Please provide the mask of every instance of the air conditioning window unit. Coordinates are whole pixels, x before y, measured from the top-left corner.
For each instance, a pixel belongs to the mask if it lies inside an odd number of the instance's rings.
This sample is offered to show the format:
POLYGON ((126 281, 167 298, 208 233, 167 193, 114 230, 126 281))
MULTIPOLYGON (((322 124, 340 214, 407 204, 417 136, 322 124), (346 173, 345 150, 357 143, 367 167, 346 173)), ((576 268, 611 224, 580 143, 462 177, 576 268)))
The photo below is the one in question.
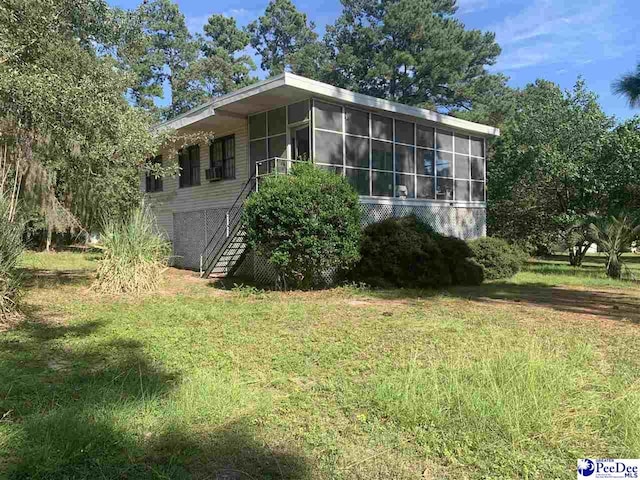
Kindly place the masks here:
POLYGON ((206 179, 212 182, 217 181, 219 181, 223 179, 223 170, 222 166, 215 166, 210 168, 205 171, 206 175, 206 179))

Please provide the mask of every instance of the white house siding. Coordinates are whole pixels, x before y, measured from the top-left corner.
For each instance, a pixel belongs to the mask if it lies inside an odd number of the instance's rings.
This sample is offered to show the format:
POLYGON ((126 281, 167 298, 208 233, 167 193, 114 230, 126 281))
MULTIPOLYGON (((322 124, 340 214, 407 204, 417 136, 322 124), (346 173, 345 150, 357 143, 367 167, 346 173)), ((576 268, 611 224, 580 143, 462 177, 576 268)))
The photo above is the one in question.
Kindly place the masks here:
MULTIPOLYGON (((249 164, 248 159, 247 125, 242 128, 230 131, 223 131, 217 132, 218 138, 235 134, 235 160, 236 178, 232 180, 225 180, 214 182, 206 180, 205 170, 210 167, 209 146, 206 142, 199 144, 200 150, 200 171, 201 185, 179 189, 178 176, 167 177, 163 178, 163 192, 147 193, 146 196, 156 216, 158 225, 162 231, 170 240, 174 241, 176 234, 174 223, 174 214, 201 211, 209 209, 222 209, 231 206, 240 191, 249 178, 248 173, 249 164)), ((177 162, 177 155, 170 155, 166 150, 161 152, 164 166, 177 162)), ((144 176, 141 185, 144 190, 144 176)))

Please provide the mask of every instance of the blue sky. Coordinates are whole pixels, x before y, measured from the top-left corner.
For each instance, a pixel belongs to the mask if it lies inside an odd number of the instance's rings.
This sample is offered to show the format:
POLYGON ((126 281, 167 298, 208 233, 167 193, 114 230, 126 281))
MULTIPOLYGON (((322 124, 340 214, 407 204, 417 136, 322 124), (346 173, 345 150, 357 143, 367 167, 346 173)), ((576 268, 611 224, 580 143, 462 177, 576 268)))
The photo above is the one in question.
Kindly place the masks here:
MULTIPOLYGON (((492 71, 503 73, 510 77, 510 84, 517 87, 526 85, 538 78, 545 78, 570 89, 579 75, 583 76, 591 90, 597 92, 605 112, 622 120, 640 112, 629 108, 624 99, 611 94, 611 82, 622 73, 633 70, 640 57, 640 34, 636 34, 640 17, 640 0, 458 0, 459 8, 457 16, 470 28, 493 31, 503 51, 492 71)), ((241 26, 263 14, 267 0, 245 0, 241 3, 228 0, 219 0, 216 4, 194 0, 183 0, 177 2, 185 15, 191 32, 200 31, 211 13, 220 13, 235 17, 241 26)), ((333 22, 340 12, 341 6, 339 0, 293 0, 297 7, 306 13, 316 24, 321 34, 325 25, 333 22)), ((140 2, 128 0, 111 0, 112 4, 133 9, 140 2)))

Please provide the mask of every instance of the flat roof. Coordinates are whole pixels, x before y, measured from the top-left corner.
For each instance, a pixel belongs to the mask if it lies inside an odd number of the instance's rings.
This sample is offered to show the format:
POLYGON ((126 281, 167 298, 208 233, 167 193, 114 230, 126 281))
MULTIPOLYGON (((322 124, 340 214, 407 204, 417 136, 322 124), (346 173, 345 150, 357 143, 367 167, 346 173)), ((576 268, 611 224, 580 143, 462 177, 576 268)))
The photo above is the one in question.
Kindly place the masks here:
POLYGON ((498 128, 461 119, 429 110, 382 99, 354 92, 294 74, 286 72, 242 88, 225 95, 215 98, 172 119, 155 125, 154 129, 168 128, 179 129, 216 115, 245 116, 276 107, 280 104, 292 103, 307 96, 314 96, 381 112, 386 112, 415 118, 486 136, 499 136, 501 132, 498 128))

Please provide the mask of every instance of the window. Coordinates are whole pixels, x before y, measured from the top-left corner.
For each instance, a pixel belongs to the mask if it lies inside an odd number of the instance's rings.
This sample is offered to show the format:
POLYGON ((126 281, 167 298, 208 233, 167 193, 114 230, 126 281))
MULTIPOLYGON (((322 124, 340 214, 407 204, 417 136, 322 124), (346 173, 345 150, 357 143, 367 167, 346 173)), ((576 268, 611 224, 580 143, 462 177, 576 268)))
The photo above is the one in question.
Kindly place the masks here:
POLYGON ((346 165, 353 167, 369 168, 369 138, 354 137, 347 135, 345 139, 346 159, 346 165))
POLYGON ((455 177, 458 179, 470 179, 470 164, 469 157, 464 155, 455 155, 455 177))
POLYGON ((415 176, 411 175, 396 174, 396 197, 413 198, 415 197, 414 184, 414 180, 415 176))
POLYGON ((458 201, 469 201, 469 182, 465 180, 455 180, 455 199, 458 201))
POLYGON ((255 115, 249 117, 249 121, 250 139, 255 139, 264 138, 266 135, 266 113, 263 113, 255 115))
POLYGON ((455 136, 455 151, 456 153, 465 154, 469 154, 469 138, 470 137, 457 134, 455 136))
POLYGON ((285 106, 277 109, 269 111, 267 114, 268 118, 267 120, 268 128, 268 136, 283 134, 286 132, 286 115, 287 115, 285 106))
POLYGON ((484 180, 484 158, 475 158, 475 157, 471 159, 471 178, 475 180, 484 180))
POLYGON ((415 169, 414 156, 414 148, 401 145, 396 145, 395 150, 396 167, 396 171, 407 173, 414 173, 415 169))
POLYGON ((371 115, 372 137, 385 140, 392 141, 393 125, 393 121, 391 118, 383 117, 376 115, 371 115))
POLYGON ((435 179, 431 177, 425 177, 417 176, 417 198, 430 199, 435 199, 435 179))
POLYGON ((418 155, 417 159, 418 163, 418 168, 417 173, 419 174, 432 176, 435 175, 434 162, 434 150, 418 149, 418 155))
MULTIPOLYGON (((163 184, 162 177, 158 177, 150 173, 147 173, 146 178, 146 192, 150 193, 155 192, 159 192, 163 190, 163 184)), ((149 161, 149 163, 162 165, 162 156, 158 155, 149 161)))
POLYGON ((223 179, 235 179, 235 136, 231 135, 223 138, 215 139, 210 146, 210 167, 215 168, 221 168, 223 179))
POLYGON ((393 146, 391 143, 374 140, 372 140, 372 169, 393 171, 393 146))
POLYGON ((407 144, 412 145, 414 144, 414 124, 412 123, 396 120, 395 123, 395 142, 407 144))
POLYGON ((453 179, 448 179, 438 178, 437 183, 436 198, 439 200, 453 200, 453 179))
POLYGON ((294 104, 288 106, 288 124, 294 124, 307 121, 309 120, 309 102, 310 101, 307 100, 294 104))
POLYGON ((360 195, 369 195, 369 170, 346 168, 346 177, 349 182, 360 195))
POLYGON ((453 150, 453 137, 451 132, 447 132, 439 130, 436 133, 436 145, 438 150, 442 150, 450 152, 454 151, 453 150))
POLYGON ((477 138, 471 137, 470 141, 471 147, 471 155, 478 157, 484 157, 484 142, 482 138, 477 138))
POLYGON ((341 132, 343 131, 342 124, 342 107, 317 101, 314 102, 315 108, 315 118, 316 128, 317 128, 341 132))
POLYGON ((428 127, 421 125, 416 125, 417 137, 417 145, 423 147, 434 148, 434 128, 428 127))
POLYGON ((200 156, 199 145, 193 145, 184 150, 184 149, 179 152, 179 165, 181 169, 179 179, 179 187, 182 188, 200 185, 200 156))
POLYGON ((271 158, 275 157, 284 158, 286 157, 287 150, 287 146, 286 135, 281 135, 277 136, 268 138, 268 157, 271 158))
POLYGON ((438 151, 436 155, 436 170, 437 176, 442 177, 452 177, 452 154, 438 151))
POLYGON ((315 136, 316 145, 315 160, 317 163, 338 165, 343 165, 343 138, 342 134, 322 131, 316 131, 315 136))
POLYGON ((372 195, 377 196, 393 197, 393 173, 388 172, 384 172, 372 171, 372 186, 373 188, 372 195))
POLYGON ((368 113, 362 111, 345 108, 345 114, 346 132, 350 134, 364 136, 369 136, 369 122, 368 113))

